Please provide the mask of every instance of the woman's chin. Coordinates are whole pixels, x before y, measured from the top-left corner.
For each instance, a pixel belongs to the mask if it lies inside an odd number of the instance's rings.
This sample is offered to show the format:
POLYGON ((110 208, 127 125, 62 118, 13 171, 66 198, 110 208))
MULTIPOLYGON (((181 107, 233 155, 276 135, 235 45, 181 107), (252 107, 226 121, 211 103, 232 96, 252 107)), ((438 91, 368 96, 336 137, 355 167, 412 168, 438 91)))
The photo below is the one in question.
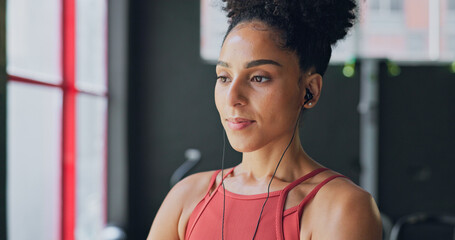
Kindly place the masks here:
POLYGON ((248 152, 252 152, 258 149, 258 148, 257 144, 245 144, 244 142, 240 141, 230 141, 231 146, 235 151, 244 153, 248 152))
POLYGON ((230 131, 230 129, 227 129, 226 134, 227 134, 227 138, 232 148, 238 152, 246 153, 247 152, 252 152, 257 150, 264 146, 266 143, 265 139, 269 139, 267 138, 269 137, 262 134, 258 134, 258 132, 256 131, 241 132, 239 131, 230 131))

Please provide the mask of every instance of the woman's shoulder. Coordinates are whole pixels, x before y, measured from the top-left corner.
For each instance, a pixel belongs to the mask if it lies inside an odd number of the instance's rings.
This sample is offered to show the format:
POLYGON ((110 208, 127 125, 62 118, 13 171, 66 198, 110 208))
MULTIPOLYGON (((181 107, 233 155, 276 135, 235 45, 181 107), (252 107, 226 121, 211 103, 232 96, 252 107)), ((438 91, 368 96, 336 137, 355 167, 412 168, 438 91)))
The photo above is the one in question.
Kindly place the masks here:
POLYGON ((324 234, 332 234, 339 237, 338 239, 380 239, 382 232, 380 214, 374 199, 370 194, 347 178, 335 178, 324 186, 315 197, 314 202, 314 207, 324 214, 320 214, 320 227, 324 234), (346 236, 345 238, 340 236, 346 236))
POLYGON ((342 176, 344 177, 338 177, 329 182, 323 187, 321 189, 318 195, 322 195, 321 197, 327 198, 327 197, 331 199, 337 195, 336 202, 342 202, 341 200, 348 201, 346 200, 351 200, 368 199, 372 196, 366 191, 348 178, 340 174, 332 171, 328 171, 327 176, 342 176))
POLYGON ((207 191, 213 175, 218 171, 213 170, 211 171, 206 171, 192 174, 186 177, 180 181, 173 187, 171 191, 175 191, 175 195, 183 196, 187 199, 191 199, 191 196, 204 196, 207 191))
MULTIPOLYGON (((188 176, 177 183, 174 187, 180 194, 185 194, 185 195, 189 194, 194 195, 206 194, 210 187, 215 187, 221 178, 221 170, 210 170, 212 171, 207 171, 195 173, 188 176), (216 179, 214 178, 216 173, 216 179)), ((224 169, 224 174, 228 173, 232 168, 224 169)))
POLYGON ((162 204, 155 218, 149 235, 149 239, 183 239, 185 232, 187 222, 193 210, 196 206, 204 197, 208 189, 212 177, 216 171, 207 171, 205 172, 195 173, 181 180, 170 190, 162 204), (176 228, 178 232, 174 232, 176 228))

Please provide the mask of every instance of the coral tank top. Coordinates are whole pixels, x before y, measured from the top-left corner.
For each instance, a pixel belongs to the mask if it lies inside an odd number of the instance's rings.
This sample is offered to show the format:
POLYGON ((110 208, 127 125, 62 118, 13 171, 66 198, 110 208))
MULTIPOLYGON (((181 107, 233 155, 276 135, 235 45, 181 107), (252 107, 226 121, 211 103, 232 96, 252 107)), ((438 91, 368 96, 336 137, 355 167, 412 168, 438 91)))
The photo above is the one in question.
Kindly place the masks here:
MULTIPOLYGON (((288 185, 283 189, 269 193, 269 198, 265 206, 257 232, 255 239, 266 240, 271 239, 284 240, 296 240, 300 239, 300 222, 304 207, 317 193, 325 184, 338 177, 345 177, 342 175, 334 175, 326 179, 319 184, 296 206, 284 210, 287 194, 296 186, 322 172, 327 170, 327 168, 321 168, 315 170, 296 180, 288 185)), ((253 237, 262 206, 267 196, 267 193, 252 195, 242 195, 230 192, 226 190, 225 196, 224 240, 249 240, 253 237)), ((190 216, 187 226, 185 236, 185 240, 201 240, 208 239, 210 240, 221 239, 223 207, 223 188, 218 185, 211 195, 210 190, 215 183, 216 177, 220 170, 217 170, 212 177, 206 195, 197 205, 190 216)), ((223 179, 233 172, 233 167, 223 178, 223 179)))

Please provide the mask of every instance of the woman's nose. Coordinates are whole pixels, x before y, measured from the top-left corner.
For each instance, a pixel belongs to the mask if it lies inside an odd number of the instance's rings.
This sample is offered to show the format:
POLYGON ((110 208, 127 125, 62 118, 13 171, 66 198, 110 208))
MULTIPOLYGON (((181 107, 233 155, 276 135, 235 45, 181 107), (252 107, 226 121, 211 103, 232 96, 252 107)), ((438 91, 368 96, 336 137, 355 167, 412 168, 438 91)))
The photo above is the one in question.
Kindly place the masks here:
POLYGON ((229 105, 234 107, 237 106, 241 106, 246 105, 247 101, 246 90, 247 86, 246 85, 242 79, 237 78, 233 80, 229 86, 228 92, 227 95, 227 100, 229 105))

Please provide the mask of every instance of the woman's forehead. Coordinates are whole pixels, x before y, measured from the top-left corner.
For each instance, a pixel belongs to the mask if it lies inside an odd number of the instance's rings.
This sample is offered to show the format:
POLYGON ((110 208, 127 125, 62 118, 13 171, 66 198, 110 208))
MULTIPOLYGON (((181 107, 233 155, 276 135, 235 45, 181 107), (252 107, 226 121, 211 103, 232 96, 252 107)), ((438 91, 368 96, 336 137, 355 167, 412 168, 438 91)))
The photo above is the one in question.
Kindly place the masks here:
POLYGON ((244 28, 249 27, 255 30, 262 31, 268 31, 273 29, 264 22, 257 20, 250 20, 252 21, 248 21, 242 22, 236 25, 231 31, 231 32, 234 31, 244 28))
POLYGON ((282 45, 282 40, 278 30, 273 28, 269 26, 265 23, 261 21, 256 20, 252 20, 254 21, 242 22, 240 23, 231 30, 226 38, 226 40, 234 35, 234 36, 243 35, 241 36, 250 35, 254 35, 255 39, 259 35, 263 37, 267 38, 267 40, 272 41, 278 46, 278 45, 282 45))
POLYGON ((283 48, 278 45, 276 38, 279 38, 279 34, 269 28, 265 28, 266 24, 259 22, 250 22, 240 24, 233 29, 226 38, 223 44, 220 54, 220 61, 242 61, 246 62, 257 59, 271 59, 288 64, 289 61, 298 61, 298 57, 294 53, 283 48))

